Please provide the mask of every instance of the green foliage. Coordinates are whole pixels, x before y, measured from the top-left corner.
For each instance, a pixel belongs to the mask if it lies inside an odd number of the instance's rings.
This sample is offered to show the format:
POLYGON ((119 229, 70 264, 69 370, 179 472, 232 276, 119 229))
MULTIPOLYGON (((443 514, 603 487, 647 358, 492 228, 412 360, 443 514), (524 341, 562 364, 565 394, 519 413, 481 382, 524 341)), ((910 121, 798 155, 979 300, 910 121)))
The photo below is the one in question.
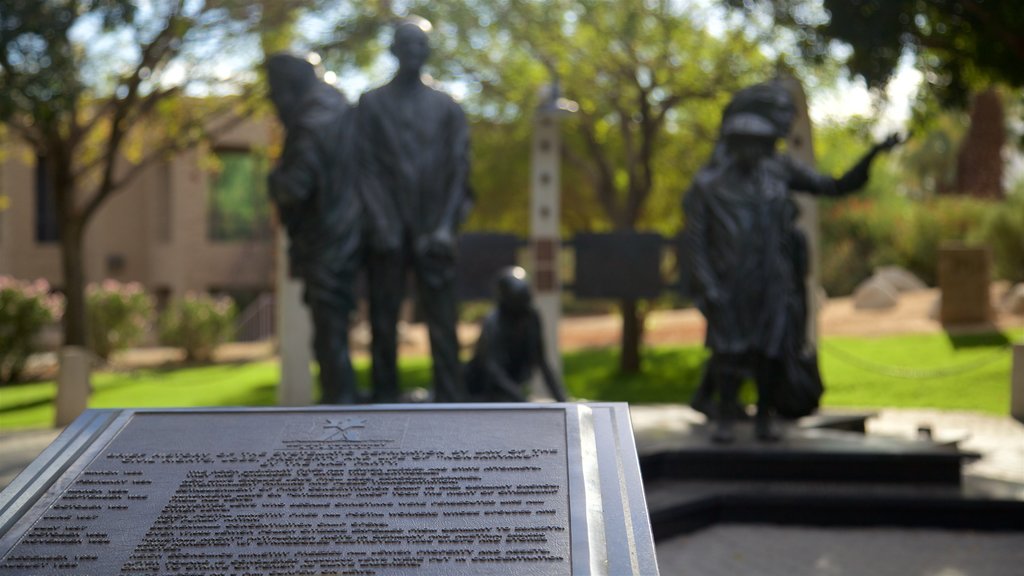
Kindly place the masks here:
POLYGON ((982 236, 992 249, 995 272, 997 277, 1014 282, 1024 282, 1024 194, 1016 194, 998 207, 989 211, 983 225, 982 236))
POLYGON ((882 87, 890 80, 903 53, 912 53, 932 93, 946 105, 964 106, 972 90, 994 82, 1002 82, 1014 87, 1024 87, 1024 14, 1018 3, 1008 0, 826 0, 822 2, 807 0, 723 0, 726 4, 747 10, 768 8, 776 23, 796 32, 805 57, 816 60, 834 58, 831 42, 839 41, 853 48, 846 64, 852 73, 863 76, 869 87, 882 87))
POLYGON ((44 326, 59 319, 62 312, 63 300, 60 296, 50 294, 50 287, 43 279, 31 283, 20 281, 7 276, 0 276, 0 384, 18 381, 28 356, 35 351, 35 339, 44 326))
POLYGON ((250 151, 225 150, 216 152, 216 168, 208 199, 208 237, 213 240, 224 241, 242 241, 268 238, 270 234, 270 207, 266 187, 266 176, 267 172, 265 158, 257 153, 250 151))
POLYGON ((113 280, 107 280, 102 283, 89 285, 86 292, 86 306, 89 323, 89 345, 93 352, 103 359, 108 359, 113 352, 125 349, 138 343, 147 330, 154 311, 153 299, 145 293, 141 285, 133 282, 124 284, 113 280))
POLYGON ((234 331, 237 309, 232 299, 228 297, 215 298, 205 294, 197 295, 189 292, 184 298, 172 302, 162 314, 159 321, 160 339, 164 344, 184 348, 188 361, 209 362, 216 346, 230 339, 234 331))
POLYGON ((822 282, 828 294, 835 296, 848 294, 878 266, 897 265, 906 268, 931 285, 936 284, 938 251, 944 242, 988 245, 992 249, 995 278, 1018 281, 1024 273, 1024 202, 1018 197, 1003 203, 960 197, 942 197, 926 201, 917 201, 894 196, 879 199, 855 196, 822 204, 821 219, 822 259, 822 282))

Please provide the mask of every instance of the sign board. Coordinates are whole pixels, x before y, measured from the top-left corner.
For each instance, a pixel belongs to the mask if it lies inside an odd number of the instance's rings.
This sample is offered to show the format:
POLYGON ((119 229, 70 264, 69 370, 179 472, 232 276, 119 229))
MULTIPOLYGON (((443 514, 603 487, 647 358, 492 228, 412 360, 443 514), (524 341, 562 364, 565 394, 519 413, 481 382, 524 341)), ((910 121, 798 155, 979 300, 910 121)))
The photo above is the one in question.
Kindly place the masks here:
POLYGON ((628 412, 624 404, 583 404, 514 405, 498 404, 205 410, 88 410, 0 495, 0 573, 7 575, 107 574, 136 575, 160 573, 311 575, 315 574, 408 575, 493 574, 655 574, 657 570, 628 412))

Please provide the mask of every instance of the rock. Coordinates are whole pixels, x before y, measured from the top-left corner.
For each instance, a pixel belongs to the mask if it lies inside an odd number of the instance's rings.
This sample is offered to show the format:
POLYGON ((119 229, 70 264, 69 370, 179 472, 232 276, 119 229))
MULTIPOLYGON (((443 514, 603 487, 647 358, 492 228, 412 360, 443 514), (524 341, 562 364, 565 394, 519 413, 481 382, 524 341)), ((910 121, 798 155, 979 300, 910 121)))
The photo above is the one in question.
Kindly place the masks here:
POLYGON ((853 295, 853 300, 854 308, 859 310, 868 309, 878 310, 891 308, 897 305, 899 298, 898 290, 891 285, 888 281, 876 275, 863 282, 858 286, 853 295))
POLYGON ((1005 313, 1017 315, 1024 315, 1024 283, 1018 283, 1007 291, 1002 303, 1002 308, 1005 313))
POLYGON ((876 269, 874 276, 885 280, 900 293, 926 289, 927 285, 918 277, 904 268, 897 266, 884 266, 876 269))
POLYGON ((939 321, 940 313, 941 309, 942 297, 940 293, 935 299, 930 306, 928 312, 928 317, 930 320, 939 321))

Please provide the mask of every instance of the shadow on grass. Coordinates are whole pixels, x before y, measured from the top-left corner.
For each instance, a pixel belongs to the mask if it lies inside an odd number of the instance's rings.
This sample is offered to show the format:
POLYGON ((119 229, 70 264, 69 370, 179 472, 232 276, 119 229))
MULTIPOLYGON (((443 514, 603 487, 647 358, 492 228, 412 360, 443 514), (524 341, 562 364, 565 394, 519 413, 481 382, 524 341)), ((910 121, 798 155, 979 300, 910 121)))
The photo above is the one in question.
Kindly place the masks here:
POLYGON ((53 397, 47 397, 36 400, 19 404, 0 407, 0 414, 2 414, 22 410, 26 410, 48 405, 54 401, 53 397))
POLYGON ((273 406, 277 405, 277 382, 266 382, 255 386, 246 390, 245 393, 225 398, 222 405, 227 406, 273 406))
POLYGON ((612 401, 638 403, 685 403, 689 401, 700 382, 707 353, 702 347, 680 348, 651 348, 644 351, 641 372, 637 374, 623 374, 618 371, 618 350, 604 349, 587 350, 566 354, 564 368, 566 386, 573 397, 597 401, 612 401))
POLYGON ((986 347, 994 347, 1001 348, 1011 345, 1011 339, 994 325, 986 325, 983 332, 959 333, 956 331, 950 331, 947 326, 946 334, 952 347, 956 350, 986 347))

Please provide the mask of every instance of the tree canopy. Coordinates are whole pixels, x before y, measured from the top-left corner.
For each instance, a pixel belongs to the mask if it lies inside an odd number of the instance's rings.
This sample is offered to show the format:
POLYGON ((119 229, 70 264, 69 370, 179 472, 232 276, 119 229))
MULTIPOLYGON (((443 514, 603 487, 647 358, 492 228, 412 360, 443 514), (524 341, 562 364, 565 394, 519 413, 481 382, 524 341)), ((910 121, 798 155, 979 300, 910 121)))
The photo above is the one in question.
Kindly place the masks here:
POLYGON ((853 49, 846 63, 851 72, 863 76, 870 88, 884 87, 894 74, 902 54, 912 55, 932 93, 946 106, 965 107, 973 90, 995 82, 1019 88, 1024 86, 1024 13, 1016 0, 824 0, 820 3, 811 0, 724 0, 731 6, 751 10, 767 10, 775 22, 797 32, 804 56, 820 61, 834 57, 833 42, 838 40, 853 49))

